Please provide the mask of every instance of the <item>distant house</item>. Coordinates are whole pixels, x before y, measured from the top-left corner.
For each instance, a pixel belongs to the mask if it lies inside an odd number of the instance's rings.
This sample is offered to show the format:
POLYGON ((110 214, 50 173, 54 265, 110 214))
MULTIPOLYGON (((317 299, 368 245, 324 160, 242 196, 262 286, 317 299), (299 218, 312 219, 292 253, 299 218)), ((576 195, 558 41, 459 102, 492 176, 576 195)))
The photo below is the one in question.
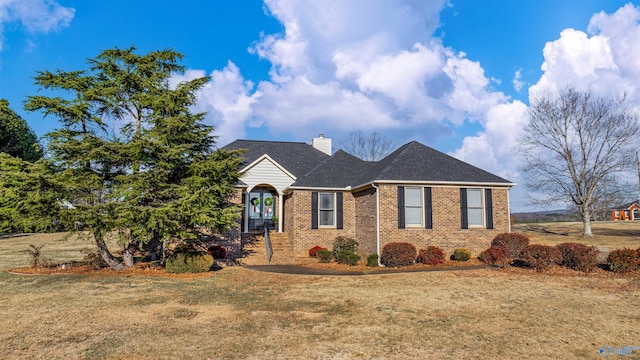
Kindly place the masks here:
POLYGON ((456 248, 462 247, 471 249, 477 253, 487 248, 495 235, 510 231, 509 210, 509 190, 514 184, 504 179, 414 141, 407 143, 380 161, 364 161, 340 150, 332 154, 331 140, 320 135, 309 144, 296 142, 236 140, 223 149, 246 149, 236 201, 245 204, 238 230, 243 234, 259 233, 265 219, 276 219, 274 229, 285 235, 295 257, 307 257, 309 248, 318 245, 331 249, 333 240, 338 236, 353 237, 359 244, 359 255, 379 254, 385 244, 398 241, 413 243, 418 249, 435 244, 450 253, 456 248))
POLYGON ((640 220, 640 202, 639 200, 617 207, 612 210, 612 221, 625 220, 640 220))

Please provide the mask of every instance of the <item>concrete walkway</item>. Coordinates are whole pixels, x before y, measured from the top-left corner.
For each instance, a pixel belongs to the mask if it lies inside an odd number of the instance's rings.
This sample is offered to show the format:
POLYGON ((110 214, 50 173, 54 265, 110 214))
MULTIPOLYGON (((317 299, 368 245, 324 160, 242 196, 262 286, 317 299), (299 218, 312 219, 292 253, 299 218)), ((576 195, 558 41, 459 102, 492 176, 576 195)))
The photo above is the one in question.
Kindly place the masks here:
POLYGON ((372 270, 362 271, 350 271, 327 269, 322 269, 293 265, 243 265, 244 268, 256 271, 276 273, 280 274, 303 275, 328 276, 356 276, 367 275, 424 272, 453 271, 470 270, 487 269, 494 268, 488 265, 474 265, 466 266, 444 267, 404 268, 383 269, 377 268, 372 268, 372 270))

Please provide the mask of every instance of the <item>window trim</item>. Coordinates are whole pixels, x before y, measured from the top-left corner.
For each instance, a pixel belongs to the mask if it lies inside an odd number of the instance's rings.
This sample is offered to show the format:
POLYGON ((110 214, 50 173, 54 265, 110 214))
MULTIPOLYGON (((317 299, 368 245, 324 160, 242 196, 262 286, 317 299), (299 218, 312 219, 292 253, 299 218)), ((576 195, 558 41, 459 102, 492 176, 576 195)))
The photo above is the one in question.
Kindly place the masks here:
POLYGON ((425 226, 424 193, 424 187, 416 186, 404 186, 404 223, 406 228, 422 228, 425 226), (408 193, 407 189, 417 189, 421 192, 419 196, 420 204, 417 206, 411 206, 407 204, 407 193, 408 193), (407 221, 407 211, 408 207, 413 209, 418 208, 420 209, 420 214, 419 218, 421 223, 409 224, 407 221))
POLYGON ((486 214, 485 201, 486 203, 485 196, 485 188, 466 188, 466 201, 467 223, 467 228, 486 228, 486 214), (469 206, 469 191, 480 191, 480 206, 474 207, 469 206), (481 209, 481 224, 471 224, 470 221, 469 211, 472 209, 481 209))
POLYGON ((337 228, 336 223, 337 225, 337 201, 335 192, 318 192, 318 228, 337 228), (321 225, 321 215, 323 211, 333 211, 332 224, 328 225, 321 225), (322 206, 322 200, 321 202, 322 195, 328 195, 332 196, 333 201, 333 209, 323 209, 322 206))

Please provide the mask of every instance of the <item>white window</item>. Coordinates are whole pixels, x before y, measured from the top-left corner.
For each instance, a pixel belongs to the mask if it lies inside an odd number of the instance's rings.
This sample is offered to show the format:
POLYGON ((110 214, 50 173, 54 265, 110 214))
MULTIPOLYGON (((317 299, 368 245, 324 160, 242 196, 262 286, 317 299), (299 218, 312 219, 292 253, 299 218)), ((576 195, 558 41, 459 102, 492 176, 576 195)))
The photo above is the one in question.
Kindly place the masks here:
POLYGON ((423 214, 423 201, 422 188, 418 187, 405 187, 405 226, 422 226, 424 217, 423 214))
POLYGON ((484 217, 483 194, 483 189, 467 189, 467 205, 468 227, 484 227, 484 217))
POLYGON ((335 227, 335 213, 336 215, 335 206, 335 193, 320 193, 319 196, 319 209, 318 207, 319 225, 321 227, 335 227))

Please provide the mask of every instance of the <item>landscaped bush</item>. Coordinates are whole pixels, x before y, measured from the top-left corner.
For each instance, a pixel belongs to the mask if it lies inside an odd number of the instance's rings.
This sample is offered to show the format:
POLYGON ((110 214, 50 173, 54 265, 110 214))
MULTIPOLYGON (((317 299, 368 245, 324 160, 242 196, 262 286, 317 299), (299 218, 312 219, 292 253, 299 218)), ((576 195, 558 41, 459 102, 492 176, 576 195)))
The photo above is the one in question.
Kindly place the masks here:
POLYGON ((612 251, 607 258, 607 262, 611 271, 616 272, 629 272, 634 270, 638 268, 640 262, 638 250, 625 248, 612 251))
POLYGON ((341 264, 346 264, 352 266, 353 266, 357 265, 360 260, 360 256, 357 255, 351 251, 350 251, 343 250, 339 251, 336 257, 336 262, 340 263, 341 264))
POLYGON ((506 256, 511 259, 519 259, 521 252, 530 244, 530 239, 526 235, 517 233, 501 233, 494 238, 491 243, 491 247, 496 247, 503 248, 506 256))
POLYGON ((335 238, 333 245, 333 255, 334 259, 337 259, 337 255, 339 251, 350 251, 356 253, 359 245, 354 239, 341 236, 335 238))
POLYGON ((416 256, 416 249, 414 245, 410 243, 404 242, 393 242, 387 244, 383 247, 381 256, 380 260, 383 265, 390 267, 396 267, 407 266, 411 265, 415 262, 416 256))
POLYGON ((467 261, 471 258, 472 252, 471 254, 471 250, 464 248, 459 248, 454 250, 452 257, 453 260, 462 261, 467 261))
POLYGON ((560 264, 562 261, 562 253, 555 247, 537 244, 527 246, 522 252, 520 257, 531 267, 538 271, 542 271, 549 268, 555 264, 560 264))
POLYGON ((223 246, 216 244, 208 248, 208 253, 215 259, 222 259, 226 258, 226 250, 223 246))
POLYGON ((480 260, 488 264, 495 265, 499 265, 503 267, 507 266, 509 261, 505 251, 503 247, 491 247, 481 253, 479 257, 480 260))
POLYGON ((367 258, 367 266, 370 267, 377 267, 378 265, 378 254, 374 253, 372 254, 370 254, 367 258))
POLYGON ((191 252, 178 252, 170 256, 166 261, 165 270, 171 273, 196 273, 209 271, 214 262, 213 256, 205 253, 191 252))
POLYGON ((579 271, 584 271, 586 272, 591 271, 597 267, 598 263, 599 252, 597 248, 592 246, 589 246, 579 243, 566 242, 568 243, 562 243, 556 246, 562 255, 562 265, 568 268, 579 271))
POLYGON ((314 258, 317 256, 317 252, 320 250, 328 250, 328 249, 317 245, 313 247, 308 251, 309 256, 314 258))
POLYGON ((331 262, 332 258, 332 252, 328 250, 320 250, 316 252, 316 257, 320 263, 327 263, 331 262))
POLYGON ((420 249, 416 261, 420 263, 427 265, 436 265, 445 262, 445 255, 443 251, 439 247, 435 246, 429 246, 425 249, 420 249))

